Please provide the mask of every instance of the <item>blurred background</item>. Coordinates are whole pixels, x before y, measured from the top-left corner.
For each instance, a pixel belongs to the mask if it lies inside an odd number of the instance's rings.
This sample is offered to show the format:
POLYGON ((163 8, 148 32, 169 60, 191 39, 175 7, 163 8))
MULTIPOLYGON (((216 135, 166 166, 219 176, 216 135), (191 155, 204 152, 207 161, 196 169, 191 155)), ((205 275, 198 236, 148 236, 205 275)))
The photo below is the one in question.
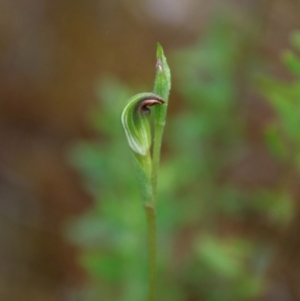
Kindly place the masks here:
POLYGON ((147 262, 144 214, 140 200, 129 151, 119 119, 121 110, 129 97, 142 91, 151 91, 154 79, 156 42, 163 44, 172 73, 172 89, 159 178, 158 213, 159 288, 157 300, 188 301, 242 300, 287 301, 300 300, 300 178, 300 61, 298 57, 300 49, 300 2, 296 0, 142 0, 86 0, 0 0, 0 297, 4 301, 56 301, 82 300, 135 301, 145 300, 147 262))

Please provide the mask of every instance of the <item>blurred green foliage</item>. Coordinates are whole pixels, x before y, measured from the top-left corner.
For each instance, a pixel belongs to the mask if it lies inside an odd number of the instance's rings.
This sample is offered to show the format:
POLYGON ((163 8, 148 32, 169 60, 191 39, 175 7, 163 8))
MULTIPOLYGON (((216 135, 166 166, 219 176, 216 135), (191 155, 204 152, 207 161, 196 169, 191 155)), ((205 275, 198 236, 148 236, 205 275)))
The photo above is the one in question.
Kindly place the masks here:
MULTIPOLYGON (((234 184, 222 180, 222 172, 239 157, 245 141, 244 122, 238 101, 238 68, 243 55, 243 42, 229 22, 213 25, 208 35, 198 44, 176 53, 171 61, 178 92, 181 96, 181 104, 172 104, 172 95, 169 103, 179 109, 167 121, 163 158, 158 181, 158 294, 159 300, 181 301, 186 300, 224 301, 253 299, 260 296, 264 291, 266 283, 265 277, 268 265, 272 257, 272 245, 242 235, 238 228, 233 231, 226 227, 226 221, 238 223, 251 212, 262 214, 272 225, 285 226, 293 217, 293 200, 285 186, 277 190, 263 189, 251 193, 242 191, 234 184)), ((111 78, 102 81, 99 88, 99 105, 91 112, 90 123, 100 135, 98 141, 80 141, 70 153, 71 162, 81 174, 86 188, 95 200, 94 207, 71 223, 67 236, 81 248, 80 262, 91 277, 81 300, 139 301, 145 299, 147 278, 146 227, 131 158, 119 119, 124 104, 134 92, 116 79, 111 78)), ((280 122, 276 120, 269 127, 266 134, 268 144, 279 160, 287 160, 300 166, 300 137, 297 133, 300 125, 299 111, 300 105, 300 82, 284 83, 268 79, 263 81, 261 87, 270 103, 275 109, 280 122)), ((288 68, 299 76, 300 72, 300 62, 292 52, 287 52, 284 57, 288 68)), ((298 34, 294 39, 294 43, 299 49, 300 39, 298 34)))
MULTIPOLYGON (((300 166, 300 138, 299 134, 300 122, 299 114, 300 106, 300 60, 294 52, 288 49, 283 55, 283 61, 292 74, 293 74, 297 77, 291 82, 285 82, 273 79, 264 79, 261 83, 262 91, 274 109, 278 117, 279 121, 278 123, 277 120, 270 124, 266 132, 266 136, 269 147, 280 161, 294 165, 295 168, 299 170, 300 166)), ((295 32, 292 36, 291 41, 292 45, 300 52, 300 32, 295 32)))

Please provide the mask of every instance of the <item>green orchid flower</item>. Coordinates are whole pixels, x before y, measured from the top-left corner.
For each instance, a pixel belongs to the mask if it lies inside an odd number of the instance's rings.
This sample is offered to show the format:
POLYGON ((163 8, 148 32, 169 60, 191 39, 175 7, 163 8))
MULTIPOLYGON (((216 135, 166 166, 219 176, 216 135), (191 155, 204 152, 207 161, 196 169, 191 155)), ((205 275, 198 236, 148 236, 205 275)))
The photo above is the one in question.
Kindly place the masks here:
POLYGON ((149 117, 150 111, 149 107, 155 105, 160 104, 164 104, 164 100, 159 96, 153 93, 141 93, 134 96, 130 99, 128 103, 123 110, 121 116, 121 120, 127 139, 129 145, 133 152, 141 156, 146 156, 150 149, 152 140, 151 135, 150 124, 149 117))

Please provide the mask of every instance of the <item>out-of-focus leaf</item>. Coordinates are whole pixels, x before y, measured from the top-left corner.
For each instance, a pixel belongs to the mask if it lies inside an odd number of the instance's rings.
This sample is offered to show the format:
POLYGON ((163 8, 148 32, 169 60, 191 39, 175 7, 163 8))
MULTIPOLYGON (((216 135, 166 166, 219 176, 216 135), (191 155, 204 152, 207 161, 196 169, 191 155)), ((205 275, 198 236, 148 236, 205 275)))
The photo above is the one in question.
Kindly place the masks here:
POLYGON ((238 241, 221 241, 209 236, 205 236, 200 239, 197 249, 199 256, 201 260, 218 274, 224 277, 229 278, 233 278, 237 277, 242 274, 243 267, 240 260, 247 257, 251 249, 250 245, 245 240, 244 242, 238 241))
POLYGON ((284 52, 283 56, 283 60, 285 64, 290 71, 297 76, 300 76, 300 61, 299 59, 292 51, 288 50, 284 52))
POLYGON ((109 255, 105 254, 99 255, 99 252, 95 251, 93 252, 87 252, 82 255, 80 259, 81 264, 87 269, 90 273, 98 278, 101 278, 108 281, 117 283, 121 278, 123 265, 124 263, 122 258, 114 256, 114 254, 109 255))
POLYGON ((300 31, 295 31, 291 36, 291 42, 294 47, 298 49, 296 50, 300 50, 300 31))
POLYGON ((266 128, 265 132, 266 142, 269 148, 273 154, 277 157, 282 160, 287 159, 288 154, 288 150, 286 146, 278 128, 275 124, 271 124, 266 128))

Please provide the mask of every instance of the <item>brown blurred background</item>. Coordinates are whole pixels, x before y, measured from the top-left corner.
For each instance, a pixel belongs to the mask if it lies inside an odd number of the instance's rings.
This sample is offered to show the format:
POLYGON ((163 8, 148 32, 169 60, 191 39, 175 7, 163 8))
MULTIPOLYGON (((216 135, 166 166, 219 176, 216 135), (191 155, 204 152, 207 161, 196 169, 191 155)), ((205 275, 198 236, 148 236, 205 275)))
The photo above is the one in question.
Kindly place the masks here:
MULTIPOLYGON (((167 53, 192 44, 202 36, 210 19, 216 18, 222 10, 230 9, 243 26, 249 26, 249 30, 257 30, 256 50, 268 61, 273 62, 269 66, 271 72, 282 77, 286 76, 278 60, 279 53, 288 46, 288 35, 295 29, 300 27, 300 15, 299 2, 295 0, 226 0, 146 0, 142 1, 124 0, 62 0, 0 0, 0 296, 0 300, 10 301, 49 300, 68 300, 69 294, 84 278, 84 273, 77 267, 75 258, 76 250, 65 241, 61 229, 64 222, 68 217, 78 214, 91 205, 91 200, 80 187, 79 178, 66 162, 66 150, 76 138, 93 136, 93 132, 86 124, 86 113, 96 100, 96 84, 105 74, 114 74, 128 84, 138 82, 151 82, 153 78, 153 66, 156 42, 161 42, 167 53)), ((248 137, 257 148, 254 156, 266 164, 268 158, 259 157, 260 129, 271 112, 260 101, 249 94, 246 86, 241 96, 249 101, 248 137)), ((248 179, 246 169, 252 166, 251 158, 232 175, 243 181, 268 181, 274 176, 271 172, 258 175, 259 179, 248 179)), ((287 243, 299 245, 298 236, 287 238, 287 243)), ((294 225, 298 230, 300 225, 294 225)))

